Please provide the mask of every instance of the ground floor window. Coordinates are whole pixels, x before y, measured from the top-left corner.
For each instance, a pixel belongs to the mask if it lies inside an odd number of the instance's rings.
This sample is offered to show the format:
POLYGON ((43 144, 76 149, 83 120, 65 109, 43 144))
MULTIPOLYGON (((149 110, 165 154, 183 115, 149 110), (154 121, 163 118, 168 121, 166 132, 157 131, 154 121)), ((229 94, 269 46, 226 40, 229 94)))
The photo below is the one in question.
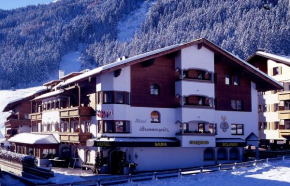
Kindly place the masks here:
POLYGON ((240 159, 239 154, 239 150, 237 148, 234 148, 230 149, 230 160, 239 160, 240 159))
POLYGON ((206 149, 204 152, 204 160, 207 161, 214 160, 214 150, 212 149, 206 149))
POLYGON ((227 160, 227 150, 224 148, 220 148, 219 150, 218 148, 217 155, 217 159, 220 160, 227 160))

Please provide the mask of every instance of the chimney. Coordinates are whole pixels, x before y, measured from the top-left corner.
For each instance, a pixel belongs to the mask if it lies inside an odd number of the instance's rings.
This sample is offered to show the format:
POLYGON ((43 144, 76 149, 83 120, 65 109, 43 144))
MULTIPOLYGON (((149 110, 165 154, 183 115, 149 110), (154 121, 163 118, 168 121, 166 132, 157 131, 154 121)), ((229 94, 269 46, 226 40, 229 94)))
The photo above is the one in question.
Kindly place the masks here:
POLYGON ((64 70, 59 70, 59 79, 63 77, 65 72, 64 70))
POLYGON ((122 56, 122 60, 124 60, 129 57, 125 56, 122 56))

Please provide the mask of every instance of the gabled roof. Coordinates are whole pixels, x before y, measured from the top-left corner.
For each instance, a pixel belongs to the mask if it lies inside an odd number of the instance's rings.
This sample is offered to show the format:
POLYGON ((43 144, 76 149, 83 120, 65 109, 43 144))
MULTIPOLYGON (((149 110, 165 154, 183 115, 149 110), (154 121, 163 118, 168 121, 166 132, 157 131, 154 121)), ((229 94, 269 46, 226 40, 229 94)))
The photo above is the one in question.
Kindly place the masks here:
POLYGON ((51 81, 50 81, 46 83, 43 84, 43 86, 48 86, 55 85, 63 81, 59 80, 53 80, 51 81))
POLYGON ((245 140, 248 141, 259 141, 259 139, 257 135, 252 132, 253 133, 249 134, 248 138, 247 136, 245 140))
POLYGON ((203 46, 217 54, 223 55, 235 63, 235 65, 239 66, 245 69, 245 72, 254 79, 257 85, 257 90, 261 90, 282 89, 282 84, 277 81, 261 71, 250 64, 227 51, 222 49, 209 41, 203 38, 187 43, 174 45, 166 47, 149 52, 138 55, 119 61, 102 66, 82 74, 69 79, 65 81, 60 83, 54 87, 54 89, 74 83, 77 83, 87 79, 90 77, 93 77, 97 75, 109 72, 135 64, 142 62, 161 56, 178 51, 182 49, 190 46, 195 45, 203 46))
POLYGON ((282 63, 286 65, 290 66, 290 57, 288 56, 282 56, 278 55, 265 52, 261 51, 257 51, 256 53, 250 56, 247 60, 248 62, 252 60, 253 58, 257 57, 261 57, 267 59, 269 59, 275 61, 279 63, 282 63))
POLYGON ((40 100, 46 98, 52 97, 60 94, 64 92, 64 91, 65 90, 62 89, 58 90, 46 93, 47 94, 43 94, 33 99, 34 100, 40 100))
POLYGON ((72 72, 60 78, 60 80, 63 80, 64 81, 71 78, 79 75, 83 73, 84 72, 72 72))
POLYGON ((13 107, 17 105, 23 101, 25 100, 29 100, 33 98, 33 96, 35 96, 37 94, 43 93, 48 90, 46 88, 42 88, 42 89, 32 92, 31 93, 24 96, 24 97, 13 100, 8 103, 4 108, 2 112, 7 112, 13 109, 13 107))

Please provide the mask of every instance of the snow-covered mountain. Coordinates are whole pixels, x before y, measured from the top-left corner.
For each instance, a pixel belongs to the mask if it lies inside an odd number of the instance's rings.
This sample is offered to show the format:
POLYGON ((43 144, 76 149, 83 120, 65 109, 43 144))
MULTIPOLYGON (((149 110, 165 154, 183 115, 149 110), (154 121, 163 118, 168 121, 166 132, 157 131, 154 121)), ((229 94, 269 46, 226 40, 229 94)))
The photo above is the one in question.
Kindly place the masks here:
POLYGON ((48 4, 52 2, 56 2, 59 0, 1 0, 0 5, 0 9, 8 10, 13 9, 24 7, 28 6, 29 5, 48 4))

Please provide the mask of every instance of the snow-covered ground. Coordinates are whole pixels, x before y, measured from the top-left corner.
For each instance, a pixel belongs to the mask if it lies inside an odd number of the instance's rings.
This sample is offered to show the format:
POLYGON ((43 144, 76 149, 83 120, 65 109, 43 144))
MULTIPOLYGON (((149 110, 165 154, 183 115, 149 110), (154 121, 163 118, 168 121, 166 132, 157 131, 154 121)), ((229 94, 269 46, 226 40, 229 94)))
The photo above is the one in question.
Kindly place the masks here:
POLYGON ((65 75, 70 73, 73 72, 79 72, 81 69, 81 62, 79 58, 81 53, 82 48, 83 50, 83 45, 79 44, 79 46, 78 51, 71 52, 63 56, 61 61, 60 64, 60 70, 64 70, 65 71, 65 75))
POLYGON ((190 185, 199 186, 246 186, 290 186, 290 160, 286 160, 275 163, 268 163, 260 164, 255 167, 241 168, 229 171, 221 171, 212 173, 184 176, 180 178, 172 178, 156 180, 152 181, 148 181, 124 184, 128 186, 134 185, 143 186, 164 186, 162 185, 171 186, 192 186, 190 185))
POLYGON ((13 91, 11 90, 1 90, 0 93, 0 130, 2 134, 5 134, 5 130, 4 123, 6 120, 6 118, 12 113, 6 112, 2 112, 5 106, 10 102, 24 97, 44 88, 45 87, 39 86, 41 87, 34 87, 26 89, 21 89, 13 91))
POLYGON ((139 8, 133 11, 122 20, 119 22, 117 27, 118 31, 118 40, 123 41, 127 41, 131 39, 134 35, 136 30, 137 32, 139 31, 141 27, 141 23, 145 21, 146 17, 147 14, 149 13, 151 5, 156 1, 148 0, 146 0, 139 8))

